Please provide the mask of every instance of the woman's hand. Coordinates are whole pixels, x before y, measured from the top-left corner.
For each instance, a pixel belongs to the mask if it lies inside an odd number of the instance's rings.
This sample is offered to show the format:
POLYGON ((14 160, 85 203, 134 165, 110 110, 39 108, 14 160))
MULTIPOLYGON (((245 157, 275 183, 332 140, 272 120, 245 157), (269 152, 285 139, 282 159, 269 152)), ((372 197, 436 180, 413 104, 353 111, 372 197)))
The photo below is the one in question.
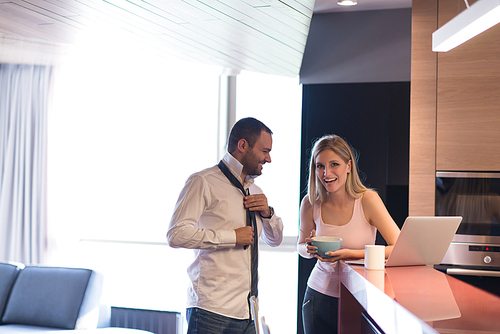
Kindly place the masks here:
POLYGON ((312 230, 309 237, 305 239, 306 246, 307 250, 307 253, 315 257, 321 261, 326 262, 334 262, 340 260, 351 260, 354 258, 362 258, 364 255, 355 253, 357 252, 349 249, 342 249, 332 252, 327 252, 328 257, 323 257, 318 254, 318 250, 316 246, 311 245, 312 238, 316 236, 315 230, 312 230))
POLYGON ((352 260, 354 257, 351 250, 349 249, 339 249, 341 250, 327 252, 328 258, 326 257, 321 257, 320 255, 316 254, 316 256, 320 261, 325 262, 335 262, 341 260, 352 260))
POLYGON ((316 233, 314 229, 312 229, 309 237, 305 239, 306 246, 307 250, 307 253, 312 254, 310 255, 315 256, 317 253, 317 247, 312 245, 311 246, 312 238, 316 236, 316 233))

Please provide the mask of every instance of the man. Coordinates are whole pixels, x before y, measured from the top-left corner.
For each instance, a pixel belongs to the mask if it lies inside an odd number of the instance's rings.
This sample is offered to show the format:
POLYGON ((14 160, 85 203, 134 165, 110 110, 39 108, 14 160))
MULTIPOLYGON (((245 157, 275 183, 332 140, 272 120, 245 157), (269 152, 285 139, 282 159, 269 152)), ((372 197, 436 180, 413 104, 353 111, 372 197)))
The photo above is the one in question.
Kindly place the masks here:
POLYGON ((281 243, 283 226, 281 219, 274 214, 273 208, 269 206, 266 197, 254 183, 254 178, 262 173, 263 165, 271 162, 272 136, 271 130, 261 122, 253 118, 245 118, 238 121, 233 127, 229 135, 228 150, 221 162, 217 165, 194 174, 189 177, 180 195, 172 217, 167 235, 168 242, 171 247, 180 247, 194 249, 196 257, 187 270, 191 283, 188 289, 187 313, 188 333, 209 333, 220 334, 255 333, 249 305, 249 297, 257 294, 256 288, 257 278, 255 265, 257 261, 257 242, 260 235, 269 246, 277 246, 281 243))

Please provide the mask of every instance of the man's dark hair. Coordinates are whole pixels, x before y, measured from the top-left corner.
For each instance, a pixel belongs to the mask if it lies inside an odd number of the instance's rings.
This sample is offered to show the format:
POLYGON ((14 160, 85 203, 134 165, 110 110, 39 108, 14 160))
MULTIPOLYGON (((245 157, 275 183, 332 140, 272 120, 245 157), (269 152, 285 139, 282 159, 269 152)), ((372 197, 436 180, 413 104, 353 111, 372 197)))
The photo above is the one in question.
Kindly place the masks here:
POLYGON ((256 119, 251 117, 247 117, 239 120, 234 125, 231 130, 228 141, 228 152, 230 153, 234 152, 237 148, 239 140, 244 139, 247 141, 250 147, 253 147, 258 139, 259 139, 262 131, 266 131, 268 133, 272 135, 272 131, 264 124, 260 121, 256 119))

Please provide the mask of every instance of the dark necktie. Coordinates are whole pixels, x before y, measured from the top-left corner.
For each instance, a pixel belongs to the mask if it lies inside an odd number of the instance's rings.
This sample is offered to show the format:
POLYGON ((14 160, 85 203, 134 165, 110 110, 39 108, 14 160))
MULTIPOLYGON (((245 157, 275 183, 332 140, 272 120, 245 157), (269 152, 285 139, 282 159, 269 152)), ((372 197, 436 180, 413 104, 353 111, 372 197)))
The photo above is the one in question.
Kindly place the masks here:
MULTIPOLYGON (((254 230, 254 234, 253 243, 251 250, 251 287, 250 296, 256 296, 257 298, 258 293, 257 289, 258 275, 258 232, 256 223, 255 212, 248 209, 246 209, 247 216, 246 221, 247 226, 252 226, 254 230)), ((235 187, 237 187, 242 193, 244 197, 250 193, 245 191, 243 186, 230 171, 226 165, 221 160, 218 165, 219 168, 235 187)), ((247 246, 244 247, 246 250, 247 246)))

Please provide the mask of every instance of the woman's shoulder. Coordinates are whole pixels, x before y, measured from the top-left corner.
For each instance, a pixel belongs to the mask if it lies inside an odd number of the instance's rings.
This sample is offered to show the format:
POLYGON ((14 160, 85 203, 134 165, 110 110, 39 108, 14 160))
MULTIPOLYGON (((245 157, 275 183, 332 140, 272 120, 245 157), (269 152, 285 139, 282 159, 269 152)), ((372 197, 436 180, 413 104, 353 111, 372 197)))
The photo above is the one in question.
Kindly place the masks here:
POLYGON ((361 199, 363 206, 363 207, 372 206, 380 203, 381 199, 379 195, 376 191, 372 189, 367 189, 363 194, 360 199, 361 199))
POLYGON ((315 206, 309 201, 309 197, 307 195, 302 199, 300 211, 301 221, 304 220, 313 221, 314 219, 314 215, 315 211, 314 208, 315 206))
POLYGON ((379 198, 379 196, 377 192, 375 190, 371 189, 367 189, 363 194, 361 198, 370 200, 375 198, 379 198))
POLYGON ((379 226, 373 224, 374 221, 378 221, 378 217, 389 215, 386 208, 384 203, 379 195, 376 191, 372 190, 367 190, 362 198, 362 205, 365 216, 367 220, 373 225, 379 228, 379 226))
POLYGON ((302 200, 301 205, 301 210, 309 210, 313 208, 313 206, 310 201, 308 195, 305 195, 302 200))
POLYGON ((307 195, 302 199, 301 208, 301 212, 313 214, 319 212, 317 211, 321 209, 321 202, 318 200, 317 199, 313 205, 309 199, 308 195, 307 195))

